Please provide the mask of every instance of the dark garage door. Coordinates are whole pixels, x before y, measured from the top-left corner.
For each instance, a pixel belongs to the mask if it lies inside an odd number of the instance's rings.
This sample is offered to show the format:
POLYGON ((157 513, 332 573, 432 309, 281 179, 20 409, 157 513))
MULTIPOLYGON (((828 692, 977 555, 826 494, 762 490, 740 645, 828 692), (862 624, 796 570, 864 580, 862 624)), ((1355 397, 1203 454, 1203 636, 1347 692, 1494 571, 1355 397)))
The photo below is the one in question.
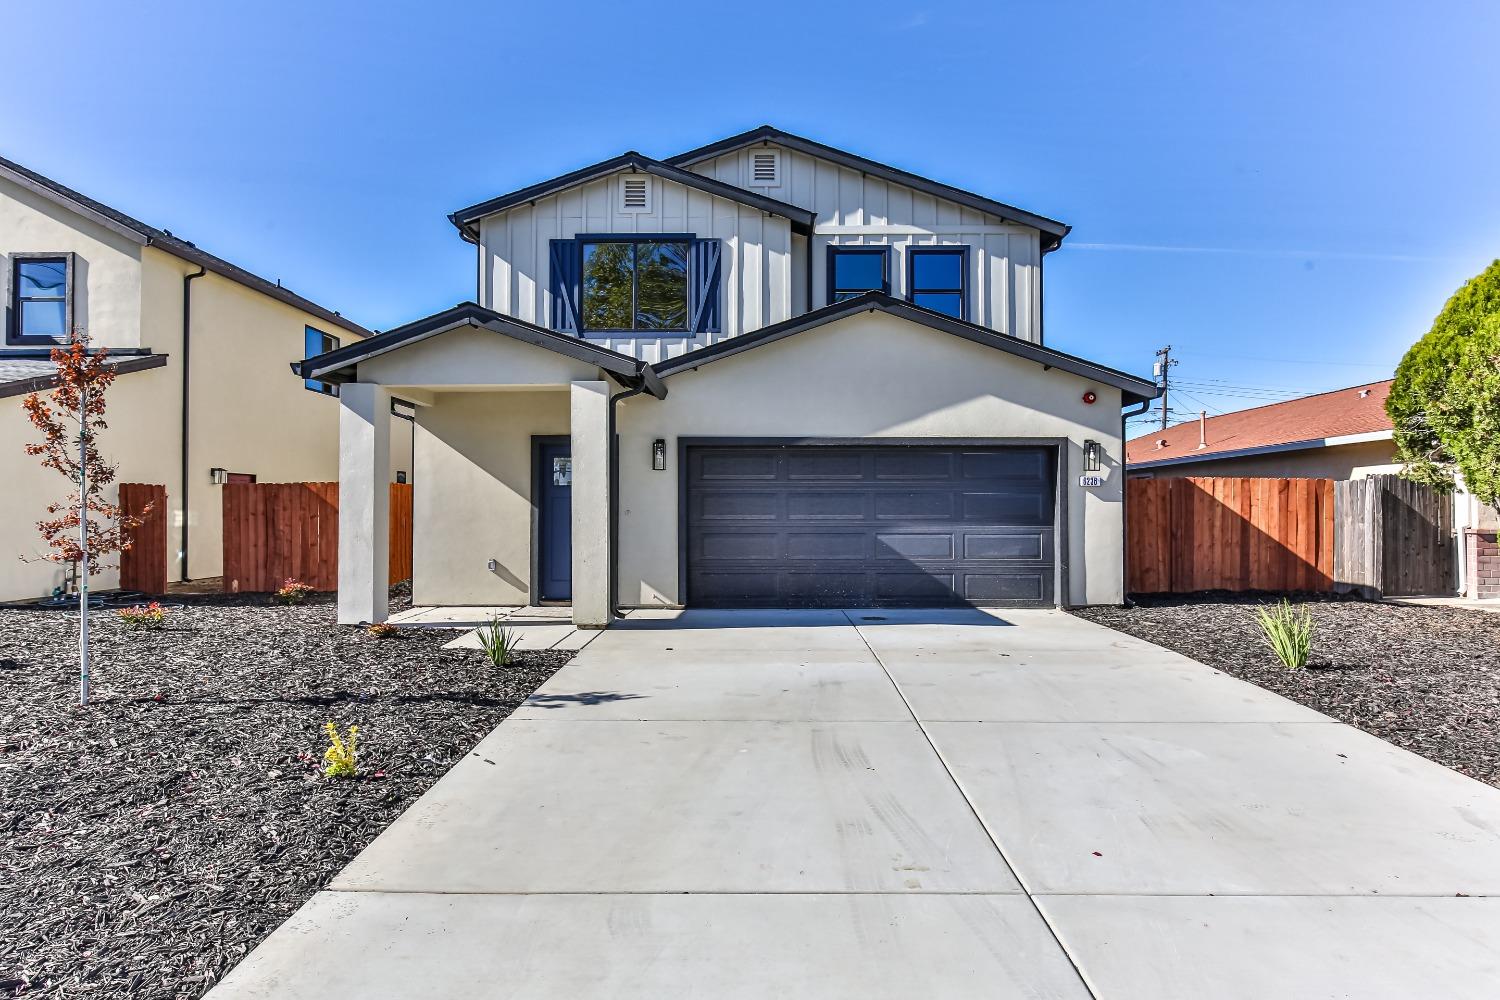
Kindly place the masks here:
POLYGON ((1046 447, 814 446, 758 447, 695 446, 687 449, 686 526, 688 604, 703 607, 848 606, 1054 603, 1054 450, 1046 447))

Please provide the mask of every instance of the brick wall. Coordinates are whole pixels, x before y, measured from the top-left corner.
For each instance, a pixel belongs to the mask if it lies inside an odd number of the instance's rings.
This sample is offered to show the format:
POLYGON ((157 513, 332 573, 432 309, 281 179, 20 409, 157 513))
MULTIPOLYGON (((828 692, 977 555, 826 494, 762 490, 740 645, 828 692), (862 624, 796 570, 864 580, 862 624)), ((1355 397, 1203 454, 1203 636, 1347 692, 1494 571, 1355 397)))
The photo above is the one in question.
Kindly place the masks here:
POLYGON ((1481 599, 1500 598, 1500 534, 1493 530, 1474 530, 1469 533, 1468 561, 1471 596, 1481 599))

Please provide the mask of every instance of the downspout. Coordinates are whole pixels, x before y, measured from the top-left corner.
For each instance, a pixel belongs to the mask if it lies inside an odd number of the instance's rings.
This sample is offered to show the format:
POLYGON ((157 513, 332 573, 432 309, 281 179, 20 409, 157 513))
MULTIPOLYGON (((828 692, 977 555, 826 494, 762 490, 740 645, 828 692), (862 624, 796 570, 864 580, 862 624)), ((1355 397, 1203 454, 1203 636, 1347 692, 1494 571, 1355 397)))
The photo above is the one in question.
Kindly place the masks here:
POLYGON ((1121 487, 1122 539, 1122 606, 1131 606, 1128 590, 1129 570, 1129 555, 1128 500, 1128 478, 1125 452, 1126 448, 1128 419, 1145 413, 1150 407, 1151 400, 1147 399, 1141 401, 1135 409, 1121 411, 1121 437, 1122 453, 1120 460, 1122 481, 1121 487))
POLYGON ((189 534, 190 512, 189 502, 190 372, 191 316, 191 282, 205 275, 206 270, 201 266, 197 272, 185 274, 183 278, 183 295, 181 336, 182 376, 181 394, 180 465, 180 481, 182 517, 180 536, 180 582, 189 582, 189 534))
POLYGON ((619 479, 619 457, 616 433, 616 404, 621 400, 641 394, 645 391, 644 379, 640 386, 610 395, 608 400, 606 433, 609 450, 609 516, 608 570, 609 578, 608 605, 612 616, 618 615, 618 571, 619 479))

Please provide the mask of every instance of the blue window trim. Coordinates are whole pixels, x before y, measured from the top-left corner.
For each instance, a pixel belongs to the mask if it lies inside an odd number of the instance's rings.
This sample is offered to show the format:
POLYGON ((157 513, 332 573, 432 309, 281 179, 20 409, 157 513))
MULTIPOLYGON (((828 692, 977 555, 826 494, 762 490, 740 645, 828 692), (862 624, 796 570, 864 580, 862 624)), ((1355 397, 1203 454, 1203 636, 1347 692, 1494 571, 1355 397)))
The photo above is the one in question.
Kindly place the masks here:
POLYGON ((882 286, 879 290, 889 295, 891 288, 890 245, 849 245, 831 244, 827 247, 826 266, 825 304, 833 304, 837 290, 835 286, 835 259, 841 255, 879 255, 882 259, 882 286))
MULTIPOLYGON (((304 345, 305 357, 313 357, 338 348, 340 344, 339 338, 309 325, 304 329, 304 345)), ((323 394, 335 396, 339 395, 338 385, 313 379, 304 379, 305 389, 323 394)))
MULTIPOLYGON (((578 320, 580 336, 586 339, 647 338, 672 338, 689 339, 698 335, 690 330, 589 329, 583 323, 583 249, 586 242, 635 243, 668 242, 684 242, 690 245, 699 238, 693 233, 650 233, 646 234, 594 233, 581 233, 573 236, 574 250, 579 278, 578 299, 578 320)), ((690 301, 694 278, 690 272, 687 276, 687 293, 690 301)))
POLYGON ((920 255, 943 255, 958 256, 960 260, 960 287, 956 289, 948 288, 922 288, 920 292, 930 294, 958 294, 960 299, 960 319, 967 321, 969 317, 969 299, 967 285, 969 278, 969 257, 970 245, 940 245, 924 244, 922 245, 908 245, 906 249, 906 300, 915 304, 915 297, 918 291, 915 286, 915 258, 920 255))

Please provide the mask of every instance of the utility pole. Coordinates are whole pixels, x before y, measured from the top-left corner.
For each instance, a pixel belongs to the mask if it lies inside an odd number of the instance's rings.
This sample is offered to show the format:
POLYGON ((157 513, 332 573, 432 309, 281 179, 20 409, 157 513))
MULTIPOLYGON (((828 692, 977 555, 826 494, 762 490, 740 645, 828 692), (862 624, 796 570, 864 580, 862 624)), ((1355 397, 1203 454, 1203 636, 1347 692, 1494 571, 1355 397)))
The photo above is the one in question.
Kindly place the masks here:
POLYGON ((1162 391, 1161 396, 1161 415, 1160 426, 1163 431, 1167 429, 1169 416, 1168 395, 1170 380, 1170 369, 1179 362, 1170 358, 1171 345, 1167 345, 1156 352, 1156 356, 1159 360, 1154 364, 1154 373, 1158 380, 1158 384, 1162 391))

